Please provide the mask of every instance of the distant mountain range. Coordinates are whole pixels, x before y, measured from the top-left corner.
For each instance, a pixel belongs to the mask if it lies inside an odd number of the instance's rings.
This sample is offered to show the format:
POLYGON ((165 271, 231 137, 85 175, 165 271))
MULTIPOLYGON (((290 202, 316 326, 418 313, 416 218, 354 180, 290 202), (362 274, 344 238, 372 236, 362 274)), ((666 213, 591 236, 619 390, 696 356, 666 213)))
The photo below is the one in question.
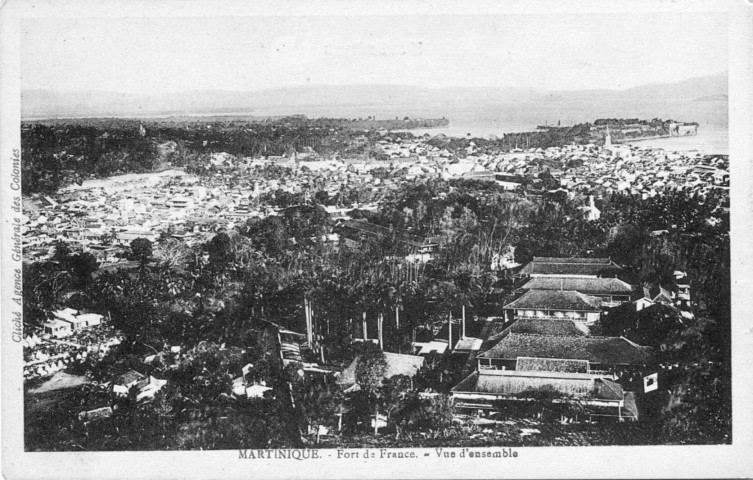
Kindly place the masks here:
POLYGON ((374 115, 379 118, 410 117, 447 117, 453 123, 473 123, 484 122, 529 124, 560 120, 566 123, 590 121, 600 117, 670 118, 727 125, 727 74, 723 73, 669 84, 651 84, 623 90, 596 90, 549 92, 517 88, 432 88, 392 85, 348 85, 342 86, 312 85, 243 92, 210 90, 148 95, 93 91, 71 92, 48 90, 27 90, 22 92, 22 119, 85 117, 134 117, 145 116, 245 114, 259 116, 301 114, 312 116, 364 117, 374 115))

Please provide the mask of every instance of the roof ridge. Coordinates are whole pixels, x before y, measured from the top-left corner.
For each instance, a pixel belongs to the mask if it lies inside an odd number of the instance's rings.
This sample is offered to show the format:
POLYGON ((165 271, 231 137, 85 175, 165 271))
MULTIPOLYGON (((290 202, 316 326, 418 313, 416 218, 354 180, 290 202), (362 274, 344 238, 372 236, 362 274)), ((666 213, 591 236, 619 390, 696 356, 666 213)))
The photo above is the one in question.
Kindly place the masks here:
MULTIPOLYGON (((620 396, 620 392, 619 392, 613 388, 611 384, 618 385, 620 385, 610 379, 603 377, 599 377, 601 378, 596 378, 595 381, 599 381, 600 380, 604 386, 614 393, 619 397, 620 396), (605 382, 604 380, 608 380, 610 382, 605 382)), ((623 390, 622 396, 624 397, 624 392, 623 390)))
POLYGON ((620 336, 619 338, 625 341, 632 346, 637 348, 642 349, 649 348, 636 343, 623 336, 620 336))
MULTIPOLYGON (((541 337, 564 338, 591 339, 622 339, 635 346, 643 348, 643 347, 621 336, 619 337, 615 336, 599 335, 558 335, 548 334, 526 333, 522 333, 510 332, 509 337, 514 335, 518 336, 541 337)), ((571 319, 563 319, 566 320, 573 320, 571 319)))
POLYGON ((589 336, 569 335, 560 335, 544 334, 524 333, 520 333, 510 332, 509 336, 517 335, 518 336, 540 337, 563 338, 589 338, 589 336))

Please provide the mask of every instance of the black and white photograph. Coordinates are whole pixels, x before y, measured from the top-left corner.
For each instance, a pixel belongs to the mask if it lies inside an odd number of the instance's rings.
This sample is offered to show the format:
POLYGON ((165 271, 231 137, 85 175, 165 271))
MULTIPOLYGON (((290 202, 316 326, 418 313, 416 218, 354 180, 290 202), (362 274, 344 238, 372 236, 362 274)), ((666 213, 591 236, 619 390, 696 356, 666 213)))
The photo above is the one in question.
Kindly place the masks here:
MULTIPOLYGON (((467 470, 474 465, 501 465, 554 449, 561 456, 589 455, 590 448, 669 447, 688 454, 701 446, 728 452, 753 425, 734 422, 733 392, 751 377, 732 366, 738 342, 752 343, 745 309, 734 310, 733 271, 747 259, 731 243, 731 233, 750 231, 734 210, 753 211, 740 187, 751 152, 734 148, 733 113, 748 115, 750 106, 733 102, 732 84, 751 90, 734 72, 733 30, 752 18, 746 2, 690 3, 656 1, 603 9, 539 2, 537 8, 433 9, 429 2, 402 9, 396 4, 294 9, 191 14, 175 2, 172 10, 112 2, 68 12, 47 2, 29 2, 15 18, 17 123, 1 128, 19 143, 3 149, 3 344, 13 360, 13 403, 18 455, 66 452, 84 460, 98 453, 225 452, 226 463, 296 462, 297 478, 327 476, 317 465, 360 465, 362 476, 431 475, 411 468, 411 462, 454 462, 455 475, 505 476, 501 470, 467 470)), ((143 464, 123 462, 106 476, 150 475, 143 464)), ((643 453, 621 459, 638 469, 643 453)))

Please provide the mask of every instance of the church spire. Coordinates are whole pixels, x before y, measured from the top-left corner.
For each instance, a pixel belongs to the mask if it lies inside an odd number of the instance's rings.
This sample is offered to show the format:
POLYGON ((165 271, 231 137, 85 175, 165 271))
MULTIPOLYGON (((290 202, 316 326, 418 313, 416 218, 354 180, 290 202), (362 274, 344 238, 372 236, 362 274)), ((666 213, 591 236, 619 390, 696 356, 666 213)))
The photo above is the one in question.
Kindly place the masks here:
POLYGON ((611 148, 612 146, 611 135, 609 130, 609 126, 607 123, 607 129, 606 133, 605 140, 604 148, 611 148))

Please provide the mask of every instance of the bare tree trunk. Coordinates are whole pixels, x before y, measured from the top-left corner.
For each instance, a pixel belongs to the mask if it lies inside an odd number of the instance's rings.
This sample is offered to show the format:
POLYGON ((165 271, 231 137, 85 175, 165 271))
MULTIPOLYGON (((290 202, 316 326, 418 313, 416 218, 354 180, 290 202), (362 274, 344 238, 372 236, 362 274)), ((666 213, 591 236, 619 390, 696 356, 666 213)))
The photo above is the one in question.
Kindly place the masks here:
POLYGON ((462 338, 466 338, 466 312, 465 305, 463 305, 462 308, 462 338))
POLYGON ((313 323, 311 307, 310 301, 307 301, 307 330, 309 337, 309 344, 312 349, 315 342, 314 338, 313 323))
POLYGON ((364 310, 363 314, 362 327, 363 332, 363 336, 364 342, 368 339, 367 332, 366 312, 364 310))
POLYGON ((304 295, 304 308, 306 327, 307 343, 310 349, 313 345, 312 339, 311 322, 309 306, 309 300, 304 295))
POLYGON ((317 329, 314 323, 313 306, 311 302, 309 304, 309 316, 311 328, 313 344, 314 344, 315 348, 320 348, 319 343, 319 339, 317 335, 317 329))
POLYGON ((381 312, 378 317, 378 337, 379 345, 380 349, 384 350, 383 339, 383 315, 381 312))
POLYGON ((375 409, 374 428, 374 435, 377 436, 378 434, 378 407, 379 406, 375 405, 375 409))
POLYGON ((452 330, 451 311, 448 315, 448 347, 449 351, 452 351, 452 346, 453 348, 452 341, 452 330))

